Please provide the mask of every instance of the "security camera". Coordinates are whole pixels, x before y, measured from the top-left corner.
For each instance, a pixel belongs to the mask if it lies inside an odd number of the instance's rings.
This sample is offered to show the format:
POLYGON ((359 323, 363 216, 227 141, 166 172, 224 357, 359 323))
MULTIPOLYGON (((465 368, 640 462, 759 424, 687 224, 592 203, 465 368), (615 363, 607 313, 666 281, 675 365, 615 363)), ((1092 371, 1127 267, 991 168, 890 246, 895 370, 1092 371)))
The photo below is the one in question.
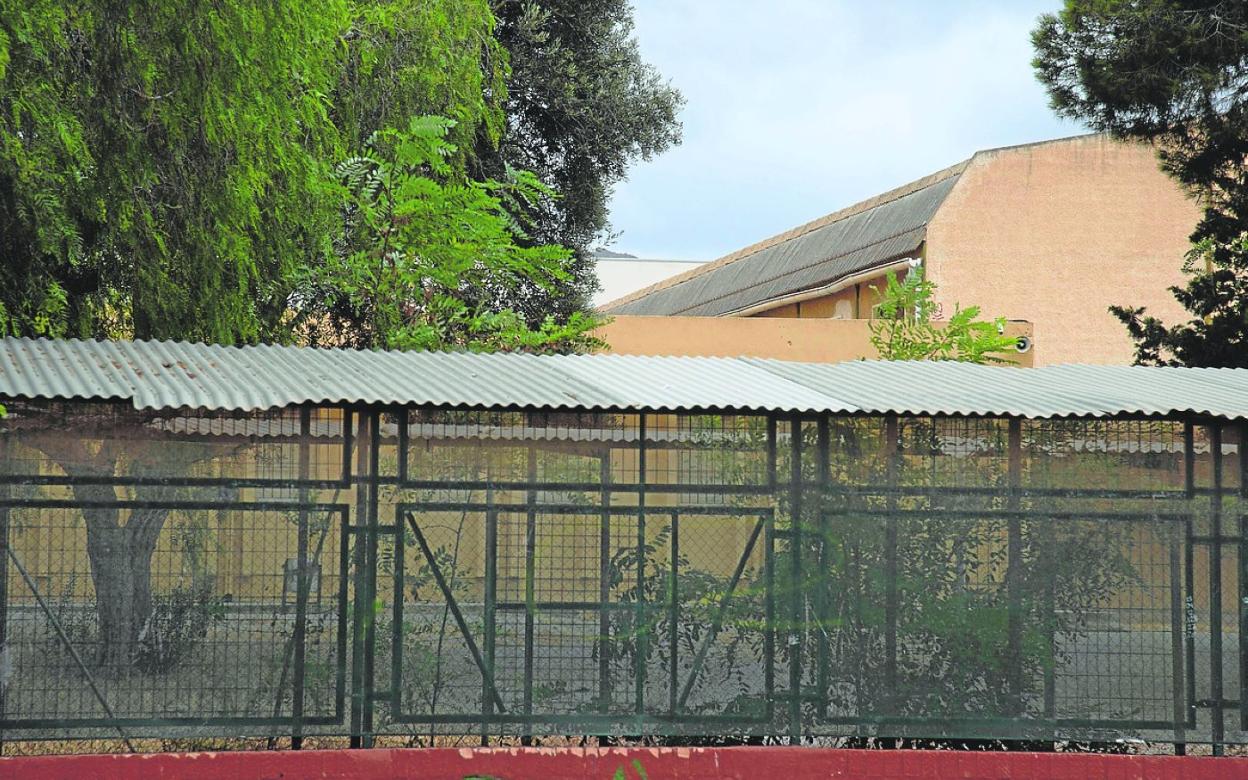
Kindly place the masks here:
POLYGON ((1032 338, 1025 336, 1020 336, 1016 342, 1016 350, 1020 353, 1025 353, 1030 351, 1032 347, 1032 338))

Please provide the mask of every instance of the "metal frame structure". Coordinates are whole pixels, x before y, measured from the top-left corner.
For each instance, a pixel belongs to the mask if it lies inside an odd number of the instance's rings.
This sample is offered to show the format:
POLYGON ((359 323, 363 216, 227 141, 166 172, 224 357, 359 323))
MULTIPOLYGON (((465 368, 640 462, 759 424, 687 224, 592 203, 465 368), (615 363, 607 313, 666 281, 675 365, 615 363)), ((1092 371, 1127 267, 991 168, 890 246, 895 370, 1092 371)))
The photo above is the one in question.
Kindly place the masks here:
MULTIPOLYGON (((751 479, 669 480, 655 474, 654 460, 670 445, 647 425, 678 416, 663 410, 621 412, 635 420, 628 438, 512 439, 489 442, 467 430, 455 446, 509 446, 527 454, 524 477, 447 477, 411 463, 415 414, 473 414, 413 407, 339 406, 340 434, 316 442, 340 449, 340 475, 322 480, 310 469, 311 416, 324 408, 299 407, 298 460, 278 477, 219 478, 185 475, 91 477, 5 469, 0 487, 0 646, 12 647, 18 590, 28 589, 82 678, 65 685, 90 685, 89 716, 27 716, 12 707, 24 670, 16 667, 0 700, 0 726, 6 739, 90 736, 287 734, 296 748, 308 734, 343 734, 365 747, 379 735, 417 731, 478 734, 483 738, 561 733, 684 737, 724 733, 794 742, 835 735, 948 739, 1108 739, 1141 736, 1176 744, 1212 743, 1216 750, 1248 739, 1248 606, 1247 459, 1237 455, 1233 474, 1224 443, 1244 441, 1244 425, 1191 416, 1182 418, 1182 483, 1175 488, 1053 487, 1024 483, 1021 418, 978 418, 1004 431, 1005 484, 905 484, 901 428, 923 418, 902 415, 756 414, 751 456, 762 466, 751 479), (33 494, 94 483, 125 491, 146 485, 193 490, 293 490, 288 500, 180 500, 157 502, 118 498, 116 508, 294 513, 298 563, 294 613, 272 714, 151 716, 118 713, 108 702, 119 681, 101 681, 57 621, 41 583, 10 539, 14 514, 87 508, 81 500, 33 494), (1022 658, 1035 632, 1024 625, 1031 612, 1057 614, 1053 588, 1033 587, 1025 572, 1024 539, 1062 522, 1178 528, 1158 567, 1165 570, 1170 717, 1062 717, 1054 664, 1043 668, 1038 697, 1028 701, 1022 658), (1004 683, 1014 711, 916 715, 905 710, 904 590, 902 540, 916 522, 991 521, 1003 526, 1004 683), (837 670, 829 573, 837 566, 829 529, 840 518, 880 526, 882 575, 881 672, 885 695, 869 712, 840 712, 829 693, 837 670), (691 709, 689 701, 752 559, 762 557, 758 679, 763 707, 747 713, 691 709), (416 579, 452 619, 462 662, 476 671, 478 694, 449 711, 421 711, 405 693, 403 681, 413 673, 404 644, 412 605, 409 589, 416 579), (732 554, 726 589, 710 602, 711 622, 691 654, 673 631, 653 637, 642 628, 662 614, 673 628, 684 620, 682 551, 697 543, 681 526, 696 517, 738 518, 750 528, 744 547, 732 554), (306 648, 310 581, 335 523, 314 535, 307 519, 316 512, 335 516, 338 559, 332 713, 306 714, 303 697, 311 667, 306 648), (581 618, 595 626, 595 656, 564 660, 587 667, 598 691, 589 706, 571 712, 544 706, 535 689, 539 621, 581 618), (598 544, 594 598, 542 599, 537 583, 547 572, 535 552, 543 542, 538 518, 573 518, 598 544), (421 519, 437 511, 479 515, 483 540, 480 606, 465 607, 421 519), (833 427, 854 420, 881 425, 883 450, 860 456, 881 467, 873 484, 834 479, 833 427), (500 517, 524 517, 522 598, 500 596, 500 517), (540 477, 537 454, 590 451, 600 464, 596 480, 540 477), (504 614, 522 620, 515 644, 522 686, 504 689, 497 680, 504 614), (634 534, 633 601, 622 599, 609 567, 621 527, 634 534), (630 685, 620 687, 610 649, 621 624, 635 631, 630 685), (668 561, 664 597, 645 601, 647 565, 657 555, 668 561), (632 459, 628 481, 615 478, 611 460, 622 452, 632 459), (1229 664, 1237 667, 1239 698, 1225 694, 1229 664), (647 642, 666 640, 657 669, 647 642), (657 527, 668 528, 663 551, 652 550, 657 527), (351 491, 354 496, 326 502, 326 490, 351 491), (1232 580, 1239 613, 1224 607, 1232 580), (1208 444, 1199 464, 1196 436, 1208 444)), ((13 446, 0 440, 0 460, 13 446)))
POLYGON ((364 747, 382 738, 496 740, 574 734, 676 741, 710 738, 797 743, 849 740, 1150 740, 1175 744, 1248 744, 1248 430, 1248 372, 1071 365, 1022 370, 948 363, 797 364, 768 360, 367 352, 173 343, 0 339, 0 599, 0 739, 257 737, 298 748, 309 738, 338 736, 364 747))

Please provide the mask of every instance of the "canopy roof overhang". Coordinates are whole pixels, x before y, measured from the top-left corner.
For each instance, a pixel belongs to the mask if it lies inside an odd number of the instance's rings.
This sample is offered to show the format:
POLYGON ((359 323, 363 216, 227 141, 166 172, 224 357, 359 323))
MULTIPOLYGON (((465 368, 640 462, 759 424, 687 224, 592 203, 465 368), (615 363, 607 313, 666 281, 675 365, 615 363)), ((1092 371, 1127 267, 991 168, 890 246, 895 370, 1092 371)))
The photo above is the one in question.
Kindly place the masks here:
POLYGON ((754 358, 651 357, 608 355, 552 356, 434 352, 386 352, 271 346, 230 347, 180 342, 50 340, 0 339, 0 397, 55 400, 116 400, 141 410, 184 409, 251 411, 312 404, 566 411, 715 411, 805 414, 887 414, 997 416, 1034 418, 1198 415, 1231 420, 1248 419, 1248 370, 1072 365, 1025 369, 946 362, 855 361, 831 364, 798 363, 754 358))

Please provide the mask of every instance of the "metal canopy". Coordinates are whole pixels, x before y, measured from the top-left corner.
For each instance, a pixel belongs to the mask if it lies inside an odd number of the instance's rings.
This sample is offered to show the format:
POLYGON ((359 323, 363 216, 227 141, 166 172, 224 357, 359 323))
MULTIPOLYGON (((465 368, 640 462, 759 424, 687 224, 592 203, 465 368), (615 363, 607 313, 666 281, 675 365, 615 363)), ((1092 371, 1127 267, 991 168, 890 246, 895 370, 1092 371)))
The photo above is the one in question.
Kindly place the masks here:
POLYGON ((951 363, 862 361, 833 364, 808 364, 748 358, 647 357, 602 355, 574 356, 326 350, 276 346, 229 347, 175 342, 110 342, 8 338, 0 342, 0 397, 42 399, 113 399, 131 402, 136 409, 258 410, 310 403, 569 410, 719 410, 821 413, 1000 415, 1034 418, 1196 414, 1227 419, 1248 419, 1248 370, 1066 365, 1029 369, 951 363))

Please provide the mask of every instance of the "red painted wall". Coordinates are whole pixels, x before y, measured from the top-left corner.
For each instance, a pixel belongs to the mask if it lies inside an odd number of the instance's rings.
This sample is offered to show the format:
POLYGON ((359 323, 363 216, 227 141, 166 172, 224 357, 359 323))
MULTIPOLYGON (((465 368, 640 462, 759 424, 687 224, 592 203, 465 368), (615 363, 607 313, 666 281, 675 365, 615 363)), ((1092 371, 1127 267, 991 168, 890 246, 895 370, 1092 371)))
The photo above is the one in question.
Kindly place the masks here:
POLYGON ((772 747, 740 748, 588 749, 447 749, 210 753, 0 758, 0 780, 460 780, 469 776, 516 780, 532 778, 539 780, 682 780, 686 779, 799 780, 834 778, 885 780, 955 778, 962 780, 1223 780, 1248 777, 1248 758, 913 751, 870 751, 772 747))

